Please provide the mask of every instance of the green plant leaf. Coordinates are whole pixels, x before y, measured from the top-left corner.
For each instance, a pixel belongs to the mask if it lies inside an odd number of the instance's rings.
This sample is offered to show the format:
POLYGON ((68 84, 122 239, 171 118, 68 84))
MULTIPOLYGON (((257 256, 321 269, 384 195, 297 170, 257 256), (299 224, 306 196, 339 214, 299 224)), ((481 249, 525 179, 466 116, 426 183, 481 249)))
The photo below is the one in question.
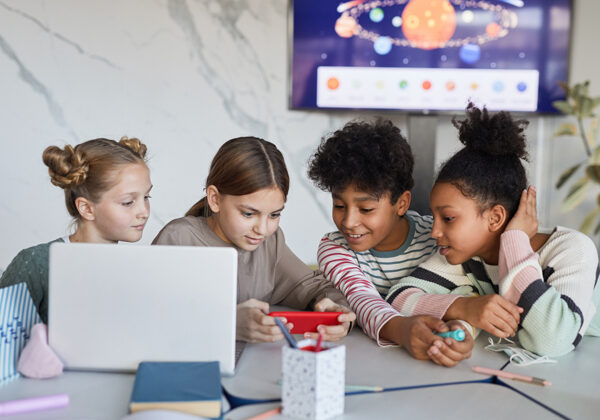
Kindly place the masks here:
POLYGON ((562 123, 558 128, 553 135, 554 137, 563 136, 572 136, 577 134, 577 128, 575 124, 571 123, 562 123))
POLYGON ((592 149, 596 147, 596 141, 598 133, 599 123, 599 118, 595 116, 590 123, 590 125, 588 137, 588 142, 590 146, 592 149))
POLYGON ((568 102, 564 101, 553 101, 552 104, 554 107, 564 114, 571 115, 575 114, 574 113, 574 108, 568 102))
POLYGON ((594 165, 588 165, 586 168, 586 173, 588 177, 592 180, 597 183, 600 183, 600 165, 596 164, 594 165))
POLYGON ((592 157, 591 155, 590 161, 594 163, 600 163, 600 146, 597 146, 592 152, 592 157))
POLYGON ((561 188, 564 184, 579 168, 582 164, 583 163, 579 163, 569 168, 561 174, 555 186, 557 189, 561 188))
POLYGON ((561 212, 567 212, 573 209, 579 205, 583 200, 589 187, 589 178, 586 176, 577 181, 571 188, 569 192, 561 205, 561 212))
POLYGON ((600 207, 597 207, 588 213, 581 225, 579 230, 585 234, 589 234, 591 231, 594 225, 594 223, 596 219, 600 213, 600 207))
POLYGON ((600 231, 600 221, 596 226, 594 230, 594 234, 597 235, 600 231))
POLYGON ((593 102, 591 98, 586 96, 587 97, 582 97, 580 100, 580 115, 585 118, 591 116, 593 112, 593 102))

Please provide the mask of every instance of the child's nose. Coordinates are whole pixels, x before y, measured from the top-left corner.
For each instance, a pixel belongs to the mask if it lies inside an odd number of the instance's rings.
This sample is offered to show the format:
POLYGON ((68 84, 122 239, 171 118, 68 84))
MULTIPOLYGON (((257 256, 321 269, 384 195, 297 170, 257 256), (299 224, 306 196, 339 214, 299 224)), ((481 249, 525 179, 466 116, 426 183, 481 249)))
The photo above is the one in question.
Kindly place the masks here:
POLYGON ((343 226, 347 228, 351 228, 357 226, 359 223, 359 219, 357 216, 356 212, 352 211, 346 211, 344 218, 342 222, 343 226))

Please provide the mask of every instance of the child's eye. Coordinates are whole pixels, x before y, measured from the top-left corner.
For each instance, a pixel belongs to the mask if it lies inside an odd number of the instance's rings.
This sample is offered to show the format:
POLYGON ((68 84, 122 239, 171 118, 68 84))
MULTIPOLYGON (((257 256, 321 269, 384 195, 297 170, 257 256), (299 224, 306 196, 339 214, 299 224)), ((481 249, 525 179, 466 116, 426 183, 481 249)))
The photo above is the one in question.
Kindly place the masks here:
POLYGON ((281 215, 281 213, 273 213, 269 216, 273 219, 276 219, 280 217, 281 215))
POLYGON ((453 217, 447 216, 449 217, 444 217, 442 218, 444 222, 450 222, 455 218, 453 217))
POLYGON ((361 212, 366 213, 372 212, 375 209, 371 208, 367 208, 369 209, 361 209, 361 212))
POLYGON ((146 200, 150 200, 148 199, 153 198, 149 195, 148 195, 144 196, 145 201, 146 200))
POLYGON ((128 207, 132 205, 133 205, 134 201, 130 201, 126 202, 120 203, 124 206, 128 207))
POLYGON ((342 209, 345 207, 342 205, 335 205, 334 203, 333 208, 336 209, 342 209))
POLYGON ((242 211, 241 213, 244 217, 248 218, 252 217, 253 213, 251 212, 246 212, 242 211))

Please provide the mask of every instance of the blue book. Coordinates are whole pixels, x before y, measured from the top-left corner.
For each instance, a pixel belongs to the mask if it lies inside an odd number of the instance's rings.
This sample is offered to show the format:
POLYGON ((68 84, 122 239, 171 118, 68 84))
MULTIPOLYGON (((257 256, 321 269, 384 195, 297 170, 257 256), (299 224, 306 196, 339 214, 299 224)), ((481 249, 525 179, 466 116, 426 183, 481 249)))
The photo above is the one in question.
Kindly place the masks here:
POLYGON ((221 388, 219 362, 141 362, 138 367, 131 397, 130 408, 131 413, 153 409, 172 410, 204 417, 217 418, 221 417, 221 388))

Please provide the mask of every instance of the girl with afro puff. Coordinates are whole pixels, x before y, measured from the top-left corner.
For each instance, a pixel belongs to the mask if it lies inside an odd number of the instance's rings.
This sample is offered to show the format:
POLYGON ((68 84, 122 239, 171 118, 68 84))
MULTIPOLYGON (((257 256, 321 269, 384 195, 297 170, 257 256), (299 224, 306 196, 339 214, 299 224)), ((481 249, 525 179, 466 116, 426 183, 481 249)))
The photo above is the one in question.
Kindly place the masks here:
POLYGON ((573 350, 585 334, 600 336, 600 317, 596 312, 600 296, 598 284, 598 255, 593 242, 582 233, 558 226, 551 230, 538 230, 536 211, 536 193, 533 187, 527 188, 527 178, 521 159, 527 159, 524 131, 527 121, 513 119, 508 112, 493 114, 469 104, 466 120, 453 121, 459 132, 459 139, 465 146, 442 166, 431 193, 430 202, 434 220, 431 235, 436 241, 439 252, 413 272, 411 276, 400 280, 389 292, 386 300, 400 312, 411 315, 426 314, 446 319, 461 319, 498 337, 509 337, 514 330, 521 347, 541 355, 560 356, 573 350))

